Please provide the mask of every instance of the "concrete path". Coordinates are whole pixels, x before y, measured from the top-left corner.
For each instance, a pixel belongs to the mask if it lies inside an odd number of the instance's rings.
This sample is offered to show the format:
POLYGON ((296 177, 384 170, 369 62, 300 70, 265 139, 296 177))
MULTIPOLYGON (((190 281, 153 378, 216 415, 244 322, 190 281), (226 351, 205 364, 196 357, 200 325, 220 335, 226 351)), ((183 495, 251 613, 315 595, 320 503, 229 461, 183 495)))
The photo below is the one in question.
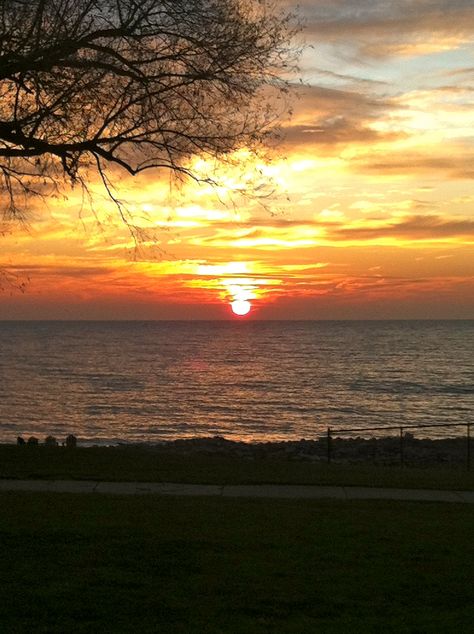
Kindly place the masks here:
POLYGON ((332 499, 351 500, 369 499, 467 503, 474 504, 474 491, 445 491, 421 489, 395 489, 391 488, 303 485, 211 485, 167 483, 114 482, 46 480, 12 480, 0 479, 0 491, 24 491, 111 494, 126 495, 143 495, 147 494, 185 496, 207 496, 251 498, 332 499))

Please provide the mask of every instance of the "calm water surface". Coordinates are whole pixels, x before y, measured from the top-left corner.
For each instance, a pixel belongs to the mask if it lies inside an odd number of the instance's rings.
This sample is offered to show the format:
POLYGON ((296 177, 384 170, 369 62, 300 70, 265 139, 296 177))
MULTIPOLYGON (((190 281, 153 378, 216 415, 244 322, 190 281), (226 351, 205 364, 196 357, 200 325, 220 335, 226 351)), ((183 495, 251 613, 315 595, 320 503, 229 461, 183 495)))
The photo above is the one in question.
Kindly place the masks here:
MULTIPOLYGON (((474 321, 336 322, 0 322, 0 442, 14 442, 17 435, 56 435, 59 439, 72 432, 86 443, 107 444, 117 442, 156 441, 181 437, 222 435, 229 439, 266 440, 310 438, 320 435, 327 426, 337 427, 474 421, 474 321)), ((423 435, 437 436, 447 432, 434 429, 423 435)))

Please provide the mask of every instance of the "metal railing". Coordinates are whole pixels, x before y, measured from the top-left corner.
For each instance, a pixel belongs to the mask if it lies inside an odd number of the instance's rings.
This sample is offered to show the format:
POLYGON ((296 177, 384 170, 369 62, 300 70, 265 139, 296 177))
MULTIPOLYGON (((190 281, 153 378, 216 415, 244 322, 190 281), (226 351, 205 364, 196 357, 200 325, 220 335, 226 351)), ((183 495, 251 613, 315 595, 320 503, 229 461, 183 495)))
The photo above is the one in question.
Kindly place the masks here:
MULTIPOLYGON (((393 430, 397 430, 399 438, 399 454, 401 467, 405 464, 405 431, 409 429, 416 429, 442 427, 466 427, 466 432, 465 436, 466 442, 466 446, 465 461, 467 470, 471 468, 471 423, 441 423, 383 426, 334 429, 327 427, 326 437, 327 439, 327 462, 331 464, 334 454, 333 441, 342 434, 347 434, 362 433, 382 430, 386 432, 393 430)), ((379 436, 376 440, 383 438, 379 436)))

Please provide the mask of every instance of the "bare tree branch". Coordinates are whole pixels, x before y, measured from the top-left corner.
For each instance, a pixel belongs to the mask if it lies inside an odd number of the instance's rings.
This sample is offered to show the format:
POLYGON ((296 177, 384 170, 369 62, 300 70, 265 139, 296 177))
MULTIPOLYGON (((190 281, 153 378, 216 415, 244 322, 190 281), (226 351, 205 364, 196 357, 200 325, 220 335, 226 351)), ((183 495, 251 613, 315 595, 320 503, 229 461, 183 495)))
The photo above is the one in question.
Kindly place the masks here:
POLYGON ((264 92, 270 88, 285 92, 284 75, 297 57, 290 44, 294 28, 293 16, 279 14, 269 0, 0 0, 0 188, 4 193, 0 209, 6 217, 20 216, 30 195, 42 195, 45 180, 56 188, 65 181, 85 183, 85 170, 95 170, 110 196, 117 203, 107 168, 114 165, 133 175, 148 169, 165 169, 174 174, 199 178, 190 166, 191 157, 198 155, 220 159, 244 146, 255 151, 271 132, 278 114, 264 92))

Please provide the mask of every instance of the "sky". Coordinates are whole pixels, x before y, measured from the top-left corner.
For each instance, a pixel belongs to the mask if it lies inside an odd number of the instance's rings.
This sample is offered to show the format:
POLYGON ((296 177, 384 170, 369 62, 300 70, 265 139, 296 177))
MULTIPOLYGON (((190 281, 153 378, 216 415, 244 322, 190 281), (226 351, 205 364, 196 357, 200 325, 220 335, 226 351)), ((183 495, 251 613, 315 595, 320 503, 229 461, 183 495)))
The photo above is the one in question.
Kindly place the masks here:
MULTIPOLYGON (((298 4, 305 26, 298 43, 305 42, 299 75, 291 94, 292 118, 283 120, 284 137, 273 149, 273 161, 256 163, 243 153, 236 157, 238 166, 223 168, 218 189, 192 183, 172 186, 167 175, 150 172, 137 178, 121 177, 121 196, 125 197, 136 223, 144 230, 144 239, 138 248, 98 184, 91 181, 95 214, 84 208, 81 192, 75 189, 40 206, 33 204, 28 225, 11 227, 0 239, 0 265, 11 279, 0 292, 0 319, 236 319, 229 305, 234 301, 248 301, 252 307, 245 319, 474 319, 474 8, 471 0, 312 0, 298 4), (241 194, 242 184, 251 182, 257 193, 252 198, 241 194)), ((197 157, 195 167, 205 173, 209 166, 197 157)))

